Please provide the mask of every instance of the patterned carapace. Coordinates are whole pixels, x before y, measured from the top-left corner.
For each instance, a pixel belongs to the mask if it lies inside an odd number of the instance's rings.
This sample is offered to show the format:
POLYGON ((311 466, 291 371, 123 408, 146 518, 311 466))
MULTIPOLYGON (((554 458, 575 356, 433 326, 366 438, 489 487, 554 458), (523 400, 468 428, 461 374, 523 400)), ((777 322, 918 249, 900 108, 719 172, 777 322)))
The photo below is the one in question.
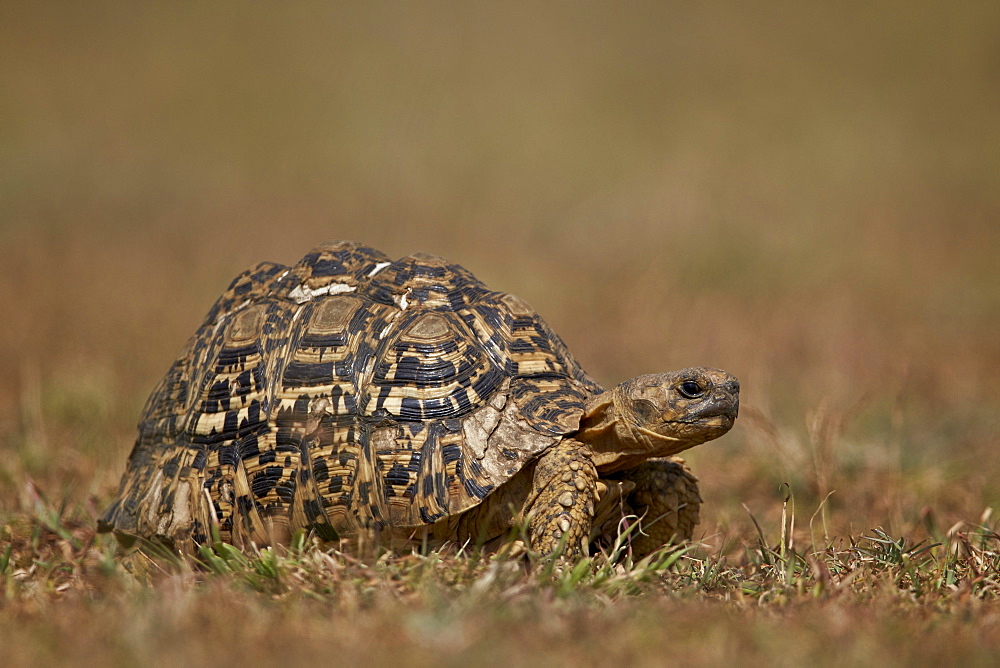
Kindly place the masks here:
POLYGON ((183 549, 210 539, 213 526, 222 540, 240 545, 271 543, 302 527, 326 538, 369 530, 423 526, 471 508, 563 436, 577 429, 586 398, 601 391, 534 310, 514 295, 491 291, 462 267, 430 255, 417 254, 394 261, 375 250, 349 241, 319 246, 292 268, 266 262, 234 279, 148 400, 117 499, 100 522, 120 534, 164 539, 183 549))

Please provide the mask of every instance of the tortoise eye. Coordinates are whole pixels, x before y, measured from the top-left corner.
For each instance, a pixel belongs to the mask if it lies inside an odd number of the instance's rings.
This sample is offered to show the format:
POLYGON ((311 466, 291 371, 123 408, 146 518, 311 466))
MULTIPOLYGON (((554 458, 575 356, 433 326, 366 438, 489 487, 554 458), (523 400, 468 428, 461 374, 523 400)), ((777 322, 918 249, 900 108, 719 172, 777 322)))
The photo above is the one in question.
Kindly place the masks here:
POLYGON ((685 397, 691 399, 697 398, 703 395, 705 391, 701 384, 693 380, 684 380, 678 387, 679 392, 685 397))

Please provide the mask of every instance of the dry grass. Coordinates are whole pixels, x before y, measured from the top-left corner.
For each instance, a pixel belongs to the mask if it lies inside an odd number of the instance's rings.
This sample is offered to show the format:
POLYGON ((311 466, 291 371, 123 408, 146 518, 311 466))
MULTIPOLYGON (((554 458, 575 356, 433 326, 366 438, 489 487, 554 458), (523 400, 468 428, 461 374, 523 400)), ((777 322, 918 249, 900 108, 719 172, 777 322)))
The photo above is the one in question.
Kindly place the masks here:
POLYGON ((1000 10, 988 4, 858 3, 828 9, 720 2, 688 8, 660 3, 540 9, 533 3, 474 8, 465 5, 299 3, 296 8, 175 3, 162 5, 6 3, 0 13, 0 529, 0 650, 5 664, 266 663, 340 660, 344 663, 717 663, 736 660, 759 664, 993 663, 1000 651, 997 592, 1000 414, 1000 226, 1000 10), (732 434, 689 454, 706 496, 700 542, 668 565, 595 563, 558 575, 537 564, 441 554, 375 562, 312 552, 224 559, 205 570, 174 563, 152 588, 130 586, 92 525, 116 487, 145 395, 231 276, 259 260, 293 261, 321 239, 358 238, 397 256, 423 249, 457 260, 495 287, 521 294, 539 309, 595 376, 609 383, 640 373, 702 363, 729 369, 743 380, 745 409, 732 434))
POLYGON ((843 665, 889 662, 896 664, 987 663, 1000 646, 999 582, 1000 535, 980 527, 956 527, 942 545, 908 543, 876 529, 857 539, 837 539, 797 551, 787 540, 770 549, 765 538, 744 545, 738 558, 721 557, 713 550, 678 548, 639 563, 599 557, 554 571, 551 563, 462 554, 406 555, 369 560, 297 546, 281 555, 269 549, 248 557, 228 546, 204 550, 198 562, 162 561, 153 587, 138 586, 119 568, 108 540, 95 540, 91 526, 68 523, 36 496, 36 518, 30 525, 9 527, 14 539, 0 561, 4 587, 4 623, 0 628, 8 665, 46 664, 71 658, 90 664, 175 665, 182 662, 235 664, 335 660, 338 664, 491 665, 602 664, 610 660, 624 664, 659 665, 673 657, 678 663, 745 663, 843 665))

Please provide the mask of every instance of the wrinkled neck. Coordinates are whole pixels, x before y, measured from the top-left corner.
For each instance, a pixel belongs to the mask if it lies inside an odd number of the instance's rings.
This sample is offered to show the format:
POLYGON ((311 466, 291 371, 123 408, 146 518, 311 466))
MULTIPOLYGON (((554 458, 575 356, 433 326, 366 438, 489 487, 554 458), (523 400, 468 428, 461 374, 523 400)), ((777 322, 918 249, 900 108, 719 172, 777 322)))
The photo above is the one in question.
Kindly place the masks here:
POLYGON ((596 467, 601 475, 637 466, 652 457, 666 457, 686 449, 695 444, 683 439, 659 434, 636 422, 618 388, 614 388, 592 398, 587 404, 580 429, 574 438, 590 446, 596 467))
POLYGON ((649 457, 649 446, 640 439, 642 435, 637 433, 630 426, 622 411, 616 407, 620 400, 614 388, 592 398, 587 404, 579 432, 575 435, 576 439, 590 446, 595 464, 600 474, 604 474, 638 465, 649 457))

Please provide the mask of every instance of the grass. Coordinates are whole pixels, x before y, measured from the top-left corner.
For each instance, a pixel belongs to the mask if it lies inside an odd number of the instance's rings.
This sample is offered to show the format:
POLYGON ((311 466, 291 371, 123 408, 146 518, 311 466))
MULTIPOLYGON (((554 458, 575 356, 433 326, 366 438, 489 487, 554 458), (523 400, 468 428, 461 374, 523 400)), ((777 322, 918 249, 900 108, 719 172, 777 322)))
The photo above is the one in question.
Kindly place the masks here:
POLYGON ((539 559, 447 553, 399 555, 365 559, 331 550, 325 552, 299 542, 287 550, 264 549, 248 556, 224 544, 204 548, 198 560, 159 559, 153 585, 139 585, 121 568, 108 537, 94 536, 91 523, 72 523, 39 499, 34 520, 4 527, 10 543, 0 563, 4 624, 0 629, 9 665, 34 664, 84 655, 87 663, 171 665, 179 661, 266 662, 277 659, 304 663, 336 656, 342 663, 389 663, 404 655, 406 663, 459 665, 466 662, 597 663, 609 655, 627 663, 747 661, 793 665, 808 659, 822 665, 866 664, 880 660, 911 664, 946 660, 983 663, 998 649, 1000 534, 975 524, 957 527, 938 543, 912 543, 877 529, 860 536, 826 541, 799 548, 788 542, 768 543, 763 530, 733 559, 696 546, 671 548, 638 563, 601 556, 562 566, 539 559), (81 623, 89 626, 84 637, 73 630, 81 623))
POLYGON ((1000 268, 1000 71, 996 60, 997 7, 893 2, 836 6, 738 3, 591 5, 572 11, 517 2, 502 6, 306 3, 294 7, 183 3, 140 7, 99 0, 91 3, 7 3, 0 12, 0 559, 0 660, 4 665, 237 663, 450 664, 946 664, 994 665, 1000 652, 1000 606, 997 601, 1000 414, 1000 268), (422 249, 460 262, 493 287, 514 292, 536 306, 594 376, 608 384, 642 373, 702 364, 728 369, 743 382, 742 413, 730 435, 686 453, 706 498, 696 543, 636 565, 623 553, 557 569, 530 557, 510 559, 452 551, 380 559, 305 548, 243 555, 217 545, 193 563, 166 559, 148 587, 132 583, 108 536, 94 536, 95 519, 114 494, 146 395, 231 277, 263 259, 292 263, 322 239, 358 238, 396 257, 422 249))

